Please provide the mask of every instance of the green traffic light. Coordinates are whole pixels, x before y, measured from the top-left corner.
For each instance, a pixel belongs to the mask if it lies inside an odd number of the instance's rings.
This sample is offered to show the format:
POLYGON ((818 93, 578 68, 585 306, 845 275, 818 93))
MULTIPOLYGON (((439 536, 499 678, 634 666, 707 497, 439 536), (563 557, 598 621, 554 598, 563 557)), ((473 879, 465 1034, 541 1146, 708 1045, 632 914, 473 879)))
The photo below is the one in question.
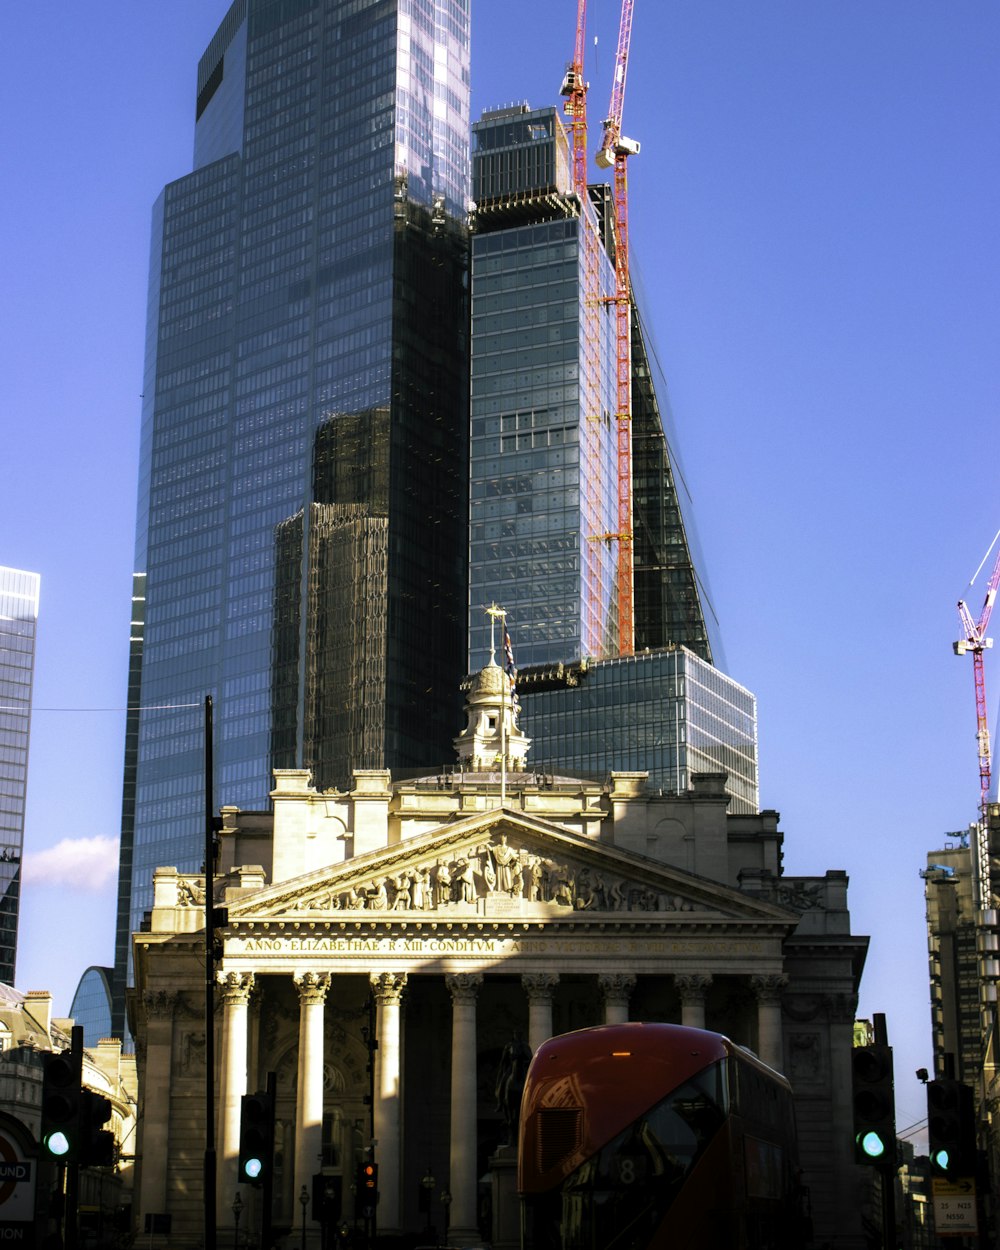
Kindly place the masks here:
POLYGON ((51 1155, 60 1158, 68 1154, 70 1148, 70 1144, 66 1135, 60 1131, 56 1131, 48 1135, 45 1141, 46 1148, 51 1155))
POLYGON ((950 1158, 949 1153, 947 1149, 942 1148, 936 1151, 932 1157, 932 1162, 943 1171, 947 1171, 949 1166, 950 1158))
POLYGON ((248 1178, 255 1180, 259 1177, 263 1169, 262 1161, 258 1158, 248 1158, 244 1165, 244 1171, 248 1178))
POLYGON ((874 1131, 867 1131, 859 1137, 859 1144, 862 1151, 868 1158, 877 1159, 882 1157, 885 1153, 885 1144, 880 1135, 874 1131))

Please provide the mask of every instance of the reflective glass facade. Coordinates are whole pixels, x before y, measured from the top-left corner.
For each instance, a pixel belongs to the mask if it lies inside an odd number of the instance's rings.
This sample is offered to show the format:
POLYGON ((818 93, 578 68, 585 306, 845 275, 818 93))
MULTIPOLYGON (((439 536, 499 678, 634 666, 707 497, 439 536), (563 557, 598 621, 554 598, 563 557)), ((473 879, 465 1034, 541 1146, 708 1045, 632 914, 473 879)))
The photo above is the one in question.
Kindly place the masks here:
POLYGON ((572 194, 568 138, 554 108, 531 110, 525 106, 488 112, 473 128, 473 194, 478 208, 472 250, 472 334, 470 532, 470 664, 474 670, 489 656, 489 625, 482 606, 497 600, 507 609, 521 664, 618 653, 615 599, 616 544, 603 538, 617 529, 615 402, 614 273, 611 257, 599 242, 599 221, 594 207, 572 194))
POLYGON ((0 566, 0 982, 14 985, 26 795, 31 704, 40 582, 38 574, 0 566))
POLYGON ((97 1046, 101 1039, 112 1036, 111 993, 112 968, 90 966, 80 979, 69 1013, 73 1022, 83 1028, 83 1045, 88 1048, 97 1046))
POLYGON ((731 813, 755 813, 758 809, 756 701, 754 695, 686 648, 677 647, 578 665, 540 667, 521 671, 519 685, 521 706, 520 727, 532 740, 531 759, 536 771, 581 773, 603 777, 611 770, 648 771, 650 788, 682 794, 689 790, 691 774, 727 772, 731 813))
POLYGON ((728 772, 733 811, 757 811, 756 705, 753 696, 711 665, 720 656, 713 615, 694 561, 658 394, 666 394, 635 304, 632 319, 632 471, 635 656, 621 659, 615 598, 617 543, 616 345, 613 208, 609 187, 593 185, 583 205, 573 190, 568 139, 555 108, 532 110, 525 105, 486 112, 473 128, 473 192, 476 208, 472 255, 472 335, 469 614, 470 668, 482 667, 490 655, 490 621, 482 609, 493 601, 505 607, 521 679, 521 727, 532 740, 532 760, 544 770, 606 774, 610 769, 648 771, 652 787, 684 792, 693 772, 728 772))
MULTIPOLYGON (((619 655, 615 593, 618 548, 616 398, 617 348, 615 337, 613 203, 608 186, 593 185, 583 206, 572 190, 569 142, 555 108, 533 110, 525 105, 487 112, 473 128, 473 192, 477 209, 472 251, 472 385, 469 638, 472 669, 486 662, 490 636, 483 606, 497 600, 507 609, 521 665, 619 655)), ((680 644, 711 662, 719 659, 714 617, 694 562, 657 392, 665 392, 635 305, 632 320, 632 472, 635 650, 680 644)))
POLYGON ((344 783, 352 767, 435 765, 450 754, 464 672, 468 498, 467 241, 469 86, 469 0, 236 0, 202 59, 197 79, 195 171, 164 189, 154 211, 136 554, 145 582, 141 656, 133 687, 134 794, 125 798, 117 985, 123 983, 128 934, 151 904, 151 872, 161 863, 196 869, 202 860, 202 712, 206 693, 215 701, 215 803, 265 808, 272 765, 313 767, 320 787, 344 783), (366 449, 367 468, 337 474, 322 465, 331 445, 356 446, 359 421, 384 413, 384 438, 366 449), (356 735, 344 734, 342 708, 359 696, 346 677, 359 656, 380 666, 363 687, 366 704, 356 735), (352 649, 338 633, 326 579, 334 578, 361 615, 352 649), (330 538, 346 525, 365 536, 354 544, 330 538))

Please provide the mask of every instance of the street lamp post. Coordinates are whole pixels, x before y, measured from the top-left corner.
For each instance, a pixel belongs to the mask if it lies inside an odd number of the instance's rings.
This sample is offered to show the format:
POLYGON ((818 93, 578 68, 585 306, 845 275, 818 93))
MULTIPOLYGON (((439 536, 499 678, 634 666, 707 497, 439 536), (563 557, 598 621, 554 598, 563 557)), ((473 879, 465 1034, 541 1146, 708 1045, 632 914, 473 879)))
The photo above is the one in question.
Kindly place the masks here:
POLYGON ((440 1199, 443 1210, 444 1236, 444 1241, 447 1246, 449 1240, 450 1222, 450 1207, 452 1200, 452 1196, 449 1190, 445 1188, 442 1193, 440 1199))
POLYGON ((237 1191, 232 1204, 232 1210, 234 1218, 234 1250, 238 1250, 239 1242, 239 1223, 244 1204, 243 1203, 239 1191, 237 1191))
POLYGON ((431 1217, 432 1199, 432 1195, 436 1184, 436 1180, 429 1164, 427 1170, 420 1182, 424 1196, 424 1200, 423 1204, 425 1208, 427 1223, 426 1232, 429 1241, 432 1231, 432 1221, 431 1217))
POLYGON ((307 1187, 303 1185, 299 1195, 299 1199, 302 1209, 301 1238, 301 1250, 306 1250, 306 1212, 309 1202, 309 1192, 307 1187))

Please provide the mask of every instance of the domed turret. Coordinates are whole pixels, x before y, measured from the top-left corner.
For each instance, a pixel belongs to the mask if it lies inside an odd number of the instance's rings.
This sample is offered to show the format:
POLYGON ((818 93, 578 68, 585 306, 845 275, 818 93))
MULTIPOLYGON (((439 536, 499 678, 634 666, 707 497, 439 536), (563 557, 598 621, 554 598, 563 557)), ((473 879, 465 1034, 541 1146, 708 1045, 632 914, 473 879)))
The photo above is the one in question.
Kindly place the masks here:
POLYGON ((530 741, 518 728, 510 681, 504 671, 492 659, 473 679, 466 701, 467 722, 464 731, 453 741, 463 770, 475 772, 493 772, 501 769, 504 756, 508 772, 523 771, 530 741))

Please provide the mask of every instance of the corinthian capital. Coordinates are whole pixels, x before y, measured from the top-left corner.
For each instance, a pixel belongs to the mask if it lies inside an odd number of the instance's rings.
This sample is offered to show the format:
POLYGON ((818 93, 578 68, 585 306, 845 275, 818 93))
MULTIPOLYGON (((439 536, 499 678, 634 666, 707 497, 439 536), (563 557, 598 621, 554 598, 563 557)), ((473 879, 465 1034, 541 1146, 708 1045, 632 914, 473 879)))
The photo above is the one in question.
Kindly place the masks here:
POLYGON ((293 979, 299 994, 301 1005, 316 1005, 324 1002, 330 986, 330 973, 305 972, 295 973, 293 979))
POLYGON ((376 1001, 380 1004, 399 1004, 407 982, 407 973, 370 973, 370 982, 376 1001))
POLYGON ((144 992, 142 999, 147 1018, 169 1018, 173 1016, 174 1011, 177 1000, 177 994, 171 991, 157 990, 144 992))
POLYGON ((598 975, 598 984, 606 1001, 621 1002, 627 1002, 636 984, 636 978, 633 974, 621 973, 611 973, 598 975))
POLYGON ((782 993, 789 982, 789 978, 783 974, 758 974, 750 977, 751 985, 759 1001, 772 1003, 779 1001, 782 993))
POLYGON ((445 975, 445 983, 451 994, 453 1003, 466 1003, 475 1001, 479 988, 482 984, 484 979, 482 973, 455 973, 445 975))
POLYGON ((247 1003, 254 986, 255 978, 253 973, 247 973, 219 971, 216 975, 217 982, 220 988, 223 1000, 226 1005, 243 1004, 247 1003))
POLYGON ((676 974, 674 978, 674 983, 680 996, 682 1003, 702 1003, 708 990, 712 983, 712 975, 692 974, 676 974))
POLYGON ((531 1000, 550 1000, 559 980, 558 974, 545 972, 543 973, 524 973, 521 978, 522 986, 531 1000))

